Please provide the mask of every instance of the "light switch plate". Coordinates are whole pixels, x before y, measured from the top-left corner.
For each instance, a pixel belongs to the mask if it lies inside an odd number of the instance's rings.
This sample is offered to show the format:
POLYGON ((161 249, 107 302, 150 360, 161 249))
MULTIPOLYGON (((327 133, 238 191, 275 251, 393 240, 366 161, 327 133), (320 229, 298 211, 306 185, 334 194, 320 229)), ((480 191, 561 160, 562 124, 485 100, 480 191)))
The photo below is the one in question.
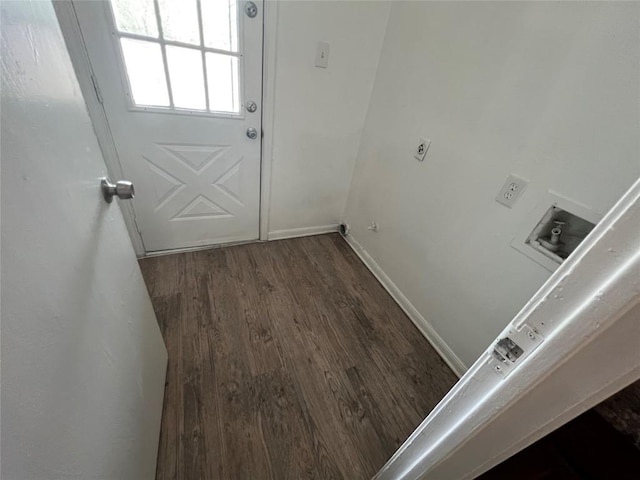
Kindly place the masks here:
POLYGON ((414 152, 414 156, 417 160, 422 161, 423 161, 425 157, 431 143, 431 140, 420 138, 419 142, 414 152))
POLYGON ((512 208, 512 207, 525 190, 528 183, 527 181, 514 175, 509 175, 505 183, 496 197, 497 202, 507 207, 512 208))
POLYGON ((315 66, 322 68, 327 68, 329 59, 330 45, 328 42, 319 41, 317 45, 315 61, 315 66))

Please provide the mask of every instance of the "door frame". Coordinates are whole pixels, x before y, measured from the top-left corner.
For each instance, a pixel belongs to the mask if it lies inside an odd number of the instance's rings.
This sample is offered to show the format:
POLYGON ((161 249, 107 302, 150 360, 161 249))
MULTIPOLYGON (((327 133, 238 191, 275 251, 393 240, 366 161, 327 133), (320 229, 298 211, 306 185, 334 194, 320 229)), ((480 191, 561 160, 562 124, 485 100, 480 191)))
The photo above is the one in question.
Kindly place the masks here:
POLYGON ((260 220, 259 237, 260 241, 268 241, 271 195, 272 161, 275 117, 277 49, 278 0, 263 0, 263 64, 262 99, 262 127, 260 191, 260 220))
MULTIPOLYGON (((124 178, 122 167, 104 108, 100 98, 99 87, 94 74, 72 0, 52 0, 54 9, 89 113, 110 177, 115 180, 124 178)), ((277 33, 277 0, 264 0, 263 4, 262 93, 262 125, 260 165, 259 241, 267 240, 269 217, 273 132, 275 105, 275 76, 277 33)), ((134 209, 130 202, 121 202, 120 205, 125 222, 136 256, 141 257, 150 255, 146 250, 140 231, 137 225, 134 209)), ((223 245, 210 245, 200 247, 172 249, 169 253, 175 253, 217 247, 223 245)), ((151 255, 164 253, 169 252, 153 252, 151 255)))
POLYGON ((562 264, 499 335, 496 340, 508 337, 516 340, 524 351, 516 362, 506 367, 494 357, 494 341, 375 476, 374 480, 455 479, 473 479, 640 378, 640 350, 636 347, 640 331, 640 246, 637 233, 640 226, 640 180, 639 178, 598 224, 567 261, 562 264))

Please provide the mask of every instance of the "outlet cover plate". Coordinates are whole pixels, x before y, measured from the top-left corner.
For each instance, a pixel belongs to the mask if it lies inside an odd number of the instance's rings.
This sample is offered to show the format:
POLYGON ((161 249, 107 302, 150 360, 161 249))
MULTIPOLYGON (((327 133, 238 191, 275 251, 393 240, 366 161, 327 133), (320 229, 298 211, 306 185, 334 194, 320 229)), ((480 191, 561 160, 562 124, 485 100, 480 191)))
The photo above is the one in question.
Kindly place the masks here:
POLYGON ((518 199, 523 193, 528 183, 527 181, 514 175, 509 175, 505 183, 496 197, 497 202, 511 209, 518 199))
POLYGON ((422 161, 423 161, 425 157, 431 143, 431 140, 423 138, 420 138, 419 142, 414 152, 414 156, 417 160, 422 161))

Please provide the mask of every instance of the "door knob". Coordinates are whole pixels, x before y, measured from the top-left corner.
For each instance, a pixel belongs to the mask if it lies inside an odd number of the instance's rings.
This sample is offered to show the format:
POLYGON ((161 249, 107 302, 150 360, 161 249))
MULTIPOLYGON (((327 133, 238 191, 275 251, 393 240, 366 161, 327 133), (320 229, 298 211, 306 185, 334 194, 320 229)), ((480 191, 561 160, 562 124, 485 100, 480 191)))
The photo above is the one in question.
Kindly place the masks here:
POLYGON ((255 128, 251 127, 247 129, 246 134, 248 138, 252 139, 256 139, 258 135, 257 131, 255 128))
POLYGON ((110 180, 106 177, 101 179, 101 187, 104 199, 107 203, 111 203, 114 196, 117 196, 119 199, 124 200, 134 198, 135 194, 135 190, 133 185, 131 182, 122 180, 112 184, 110 180))

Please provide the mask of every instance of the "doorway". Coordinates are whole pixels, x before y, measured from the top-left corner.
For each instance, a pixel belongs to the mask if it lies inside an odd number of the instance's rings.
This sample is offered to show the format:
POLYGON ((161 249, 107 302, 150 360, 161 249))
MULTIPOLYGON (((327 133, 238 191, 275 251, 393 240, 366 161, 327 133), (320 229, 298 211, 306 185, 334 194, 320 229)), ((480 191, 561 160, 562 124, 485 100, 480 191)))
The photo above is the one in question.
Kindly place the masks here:
POLYGON ((181 3, 164 0, 111 0, 98 2, 72 2, 91 72, 91 79, 108 127, 106 131, 124 176, 135 184, 136 196, 132 204, 134 220, 146 253, 236 242, 257 240, 259 236, 263 11, 261 2, 211 1, 181 3))

